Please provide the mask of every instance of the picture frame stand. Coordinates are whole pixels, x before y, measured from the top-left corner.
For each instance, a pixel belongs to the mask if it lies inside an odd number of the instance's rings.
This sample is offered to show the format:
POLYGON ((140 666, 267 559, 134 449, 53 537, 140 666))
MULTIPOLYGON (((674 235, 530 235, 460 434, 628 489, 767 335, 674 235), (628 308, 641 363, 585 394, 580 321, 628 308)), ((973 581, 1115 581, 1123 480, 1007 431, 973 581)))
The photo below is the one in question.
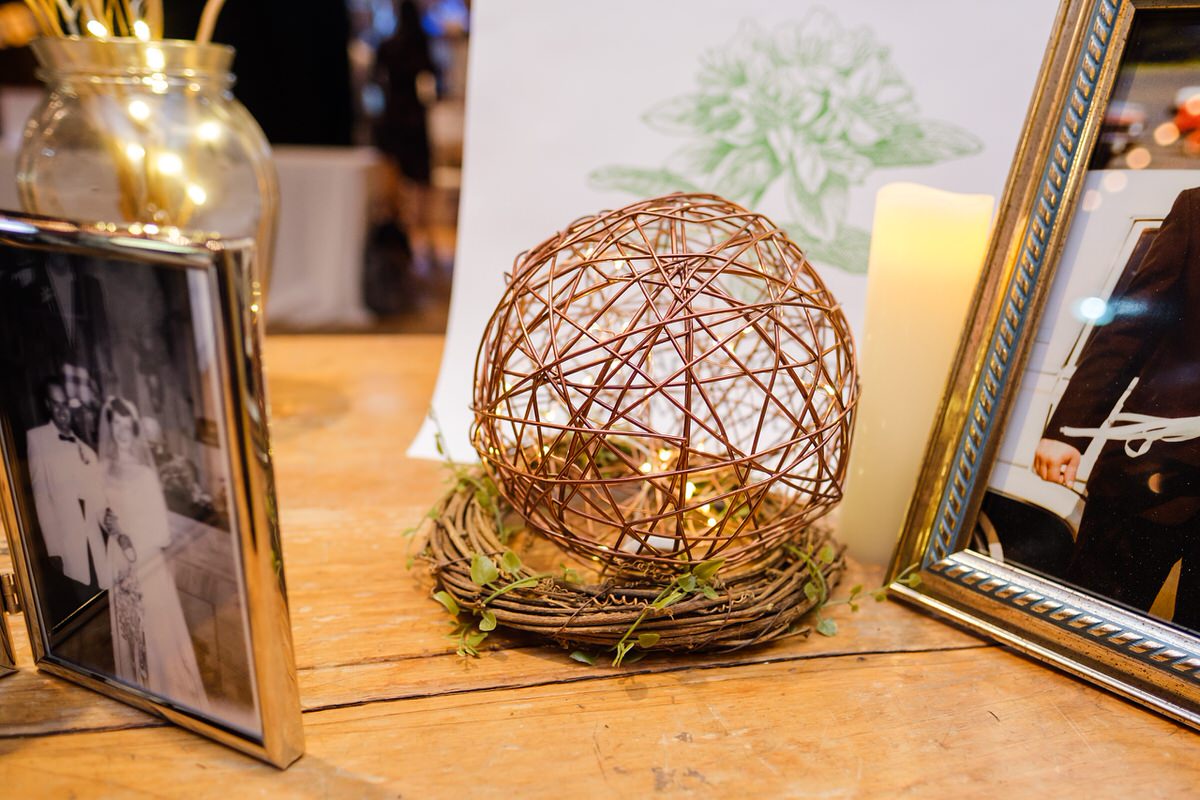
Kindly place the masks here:
POLYGON ((17 673, 14 643, 7 619, 9 615, 20 614, 22 610, 16 588, 15 577, 14 573, 0 573, 0 679, 17 673))

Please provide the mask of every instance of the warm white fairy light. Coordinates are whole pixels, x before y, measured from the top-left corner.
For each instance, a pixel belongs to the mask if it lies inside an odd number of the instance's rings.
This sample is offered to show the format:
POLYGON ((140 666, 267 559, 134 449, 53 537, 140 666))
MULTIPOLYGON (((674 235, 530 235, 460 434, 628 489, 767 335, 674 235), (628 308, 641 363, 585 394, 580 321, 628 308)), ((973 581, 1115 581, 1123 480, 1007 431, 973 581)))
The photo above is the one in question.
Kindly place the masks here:
POLYGON ((186 190, 187 195, 192 202, 197 206, 202 205, 207 201, 207 193, 201 186, 194 184, 189 184, 186 190))
POLYGON ((215 142, 220 138, 221 132, 221 126, 215 121, 210 120, 202 123, 196 129, 197 138, 205 142, 215 142))
POLYGON ((148 24, 142 19, 134 20, 133 27, 133 32, 136 38, 141 41, 148 41, 151 36, 151 30, 148 24))
POLYGON ((715 518, 710 517, 707 519, 707 523, 709 527, 715 527, 717 523, 717 522, 715 518))
POLYGON ((688 481, 685 486, 685 499, 690 500, 696 492, 696 487, 694 483, 690 481, 688 481))
POLYGON ((139 161, 145 157, 145 149, 139 143, 128 143, 125 148, 125 155, 132 161, 139 161))
POLYGON ((671 455, 671 451, 668 449, 660 449, 657 454, 660 461, 666 462, 670 460, 671 455))
POLYGON ((649 462, 646 462, 641 465, 639 469, 643 474, 647 474, 651 472, 653 468, 649 462))
POLYGON ((131 117, 138 121, 144 121, 148 119, 151 113, 149 105, 145 102, 141 100, 132 100, 128 106, 128 111, 131 117))
POLYGON ((108 29, 102 23, 95 19, 92 19, 87 22, 85 27, 88 33, 95 37, 102 38, 106 38, 109 34, 108 29))
POLYGON ((164 69, 165 63, 165 57, 163 51, 157 47, 148 47, 145 51, 146 64, 151 70, 160 71, 164 69))
POLYGON ((182 172, 183 166, 182 160, 177 154, 168 152, 158 156, 156 163, 158 170, 165 175, 176 175, 182 172))

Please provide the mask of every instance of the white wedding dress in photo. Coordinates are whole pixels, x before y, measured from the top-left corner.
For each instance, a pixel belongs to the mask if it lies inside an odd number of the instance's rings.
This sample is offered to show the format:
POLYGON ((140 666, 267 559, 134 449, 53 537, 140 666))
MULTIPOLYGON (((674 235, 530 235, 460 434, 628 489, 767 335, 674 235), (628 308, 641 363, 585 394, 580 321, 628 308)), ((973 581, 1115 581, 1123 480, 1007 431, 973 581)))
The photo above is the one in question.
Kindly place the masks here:
POLYGON ((164 550, 171 541, 167 510, 157 471, 142 457, 129 455, 138 450, 127 448, 118 456, 115 442, 106 447, 102 440, 105 491, 109 510, 115 515, 116 529, 108 539, 108 559, 112 584, 110 592, 110 614, 116 676, 126 682, 174 702, 199 710, 208 710, 208 702, 177 588, 164 550), (130 550, 122 547, 117 532, 129 537, 130 550))

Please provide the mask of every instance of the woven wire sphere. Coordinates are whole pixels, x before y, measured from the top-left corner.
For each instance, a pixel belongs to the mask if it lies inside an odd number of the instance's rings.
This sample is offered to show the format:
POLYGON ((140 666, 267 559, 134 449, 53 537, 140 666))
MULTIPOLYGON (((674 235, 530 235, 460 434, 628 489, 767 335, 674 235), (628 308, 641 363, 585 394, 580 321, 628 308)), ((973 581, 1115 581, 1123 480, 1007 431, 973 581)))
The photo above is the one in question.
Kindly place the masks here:
POLYGON ((505 292, 486 327, 476 362, 472 443, 500 493, 531 527, 578 554, 620 571, 646 573, 722 558, 727 567, 757 561, 834 506, 841 498, 858 388, 851 332, 840 308, 798 247, 769 220, 714 195, 674 194, 581 219, 517 258, 505 292))

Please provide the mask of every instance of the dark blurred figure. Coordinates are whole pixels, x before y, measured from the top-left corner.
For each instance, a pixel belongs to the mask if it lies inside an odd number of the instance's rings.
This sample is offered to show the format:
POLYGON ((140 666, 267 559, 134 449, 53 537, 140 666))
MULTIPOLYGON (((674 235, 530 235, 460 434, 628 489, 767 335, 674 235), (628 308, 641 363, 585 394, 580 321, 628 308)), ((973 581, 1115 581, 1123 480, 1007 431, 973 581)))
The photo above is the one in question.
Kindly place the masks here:
POLYGON ((399 0, 396 9, 396 32, 379 46, 373 76, 382 89, 385 100, 382 115, 376 127, 375 138, 377 147, 391 159, 404 177, 419 184, 428 185, 430 181, 431 161, 426 105, 419 87, 426 75, 436 80, 437 71, 430 53, 429 40, 422 25, 418 8, 413 0, 399 0))
MULTIPOLYGON (((213 41, 233 46, 237 51, 233 70, 238 79, 233 92, 260 124, 270 142, 278 144, 351 145, 353 110, 347 49, 350 32, 349 14, 344 0, 240 0, 225 4, 215 28, 213 41)), ((164 34, 170 38, 194 38, 205 0, 174 0, 164 4, 164 34)))
POLYGON ((396 7, 396 27, 391 36, 379 45, 372 74, 384 97, 383 109, 373 128, 376 147, 387 157, 389 167, 383 220, 369 236, 364 288, 367 305, 381 315, 409 310, 413 302, 413 267, 428 267, 435 262, 429 219, 430 210, 431 152, 426 105, 436 100, 437 71, 417 4, 411 0, 397 0, 396 7))
POLYGON ((396 29, 379 46, 370 75, 383 97, 383 109, 373 127, 374 145, 388 158, 389 172, 381 221, 374 226, 368 239, 362 291, 367 307, 384 316, 414 309, 413 244, 418 245, 425 253, 432 253, 427 218, 431 168, 430 132, 425 104, 427 95, 436 95, 437 69, 430 54, 430 43, 421 24, 421 14, 413 0, 397 0, 396 5, 396 29))

